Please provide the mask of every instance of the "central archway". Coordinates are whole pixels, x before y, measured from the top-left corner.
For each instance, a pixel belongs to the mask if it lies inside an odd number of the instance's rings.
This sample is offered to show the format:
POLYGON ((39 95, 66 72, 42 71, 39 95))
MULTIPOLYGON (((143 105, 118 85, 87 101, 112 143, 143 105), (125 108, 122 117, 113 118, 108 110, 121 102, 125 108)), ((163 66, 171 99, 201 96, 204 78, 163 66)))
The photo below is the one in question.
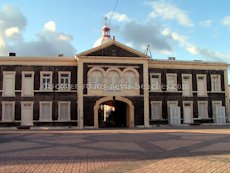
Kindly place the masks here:
POLYGON ((115 97, 111 96, 107 96, 109 97, 104 97, 96 101, 95 105, 94 106, 94 128, 99 128, 98 117, 98 112, 100 108, 100 105, 104 103, 105 102, 115 100, 122 102, 127 104, 126 114, 128 115, 126 117, 127 125, 129 128, 134 128, 134 106, 132 102, 128 99, 123 97, 117 96, 115 97))

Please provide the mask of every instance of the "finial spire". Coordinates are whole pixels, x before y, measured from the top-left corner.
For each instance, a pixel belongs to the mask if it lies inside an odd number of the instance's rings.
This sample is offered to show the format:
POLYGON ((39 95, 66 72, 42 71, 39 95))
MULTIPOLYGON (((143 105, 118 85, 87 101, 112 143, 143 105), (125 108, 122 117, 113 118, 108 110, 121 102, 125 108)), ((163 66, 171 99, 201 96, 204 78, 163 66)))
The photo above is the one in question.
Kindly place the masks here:
POLYGON ((105 22, 105 26, 108 26, 108 19, 106 15, 104 18, 105 22))

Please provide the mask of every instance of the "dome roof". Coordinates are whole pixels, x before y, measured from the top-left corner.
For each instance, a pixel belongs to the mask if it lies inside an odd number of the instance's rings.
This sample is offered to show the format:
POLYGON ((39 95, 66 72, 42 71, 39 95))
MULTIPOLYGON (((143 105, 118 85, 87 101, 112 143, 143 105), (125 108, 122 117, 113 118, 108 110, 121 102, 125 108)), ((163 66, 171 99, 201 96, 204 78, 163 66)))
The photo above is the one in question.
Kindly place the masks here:
POLYGON ((94 44, 93 47, 97 47, 106 43, 112 40, 112 38, 110 37, 103 37, 99 38, 94 44))
POLYGON ((112 40, 111 36, 110 35, 110 28, 106 25, 102 27, 102 36, 94 43, 93 47, 97 47, 108 42, 112 40))

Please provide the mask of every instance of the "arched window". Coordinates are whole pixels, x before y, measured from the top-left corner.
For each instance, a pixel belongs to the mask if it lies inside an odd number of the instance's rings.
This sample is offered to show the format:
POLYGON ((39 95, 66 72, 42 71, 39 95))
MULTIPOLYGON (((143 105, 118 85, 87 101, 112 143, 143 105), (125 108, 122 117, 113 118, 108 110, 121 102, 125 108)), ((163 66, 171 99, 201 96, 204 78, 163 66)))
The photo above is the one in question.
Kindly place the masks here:
POLYGON ((129 70, 125 72, 123 77, 124 81, 124 84, 128 85, 132 87, 135 86, 136 81, 137 83, 137 78, 135 72, 134 72, 130 70, 129 70))
POLYGON ((110 84, 119 84, 120 82, 120 75, 116 70, 112 70, 108 72, 107 77, 107 83, 110 84))
POLYGON ((89 82, 92 84, 103 84, 104 76, 103 78, 103 73, 99 70, 95 70, 91 73, 89 82))

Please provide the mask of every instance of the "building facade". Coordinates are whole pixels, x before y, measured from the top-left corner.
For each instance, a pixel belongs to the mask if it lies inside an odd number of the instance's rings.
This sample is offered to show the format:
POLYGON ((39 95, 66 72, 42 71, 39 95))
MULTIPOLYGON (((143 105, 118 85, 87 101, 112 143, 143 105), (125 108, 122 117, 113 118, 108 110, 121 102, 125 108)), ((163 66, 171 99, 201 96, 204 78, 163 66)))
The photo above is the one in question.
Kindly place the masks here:
POLYGON ((110 30, 106 25, 102 31, 102 37, 95 43, 94 48, 79 54, 74 57, 48 57, 44 58, 26 57, 18 57, 12 56, 0 58, 0 126, 78 126, 79 128, 90 127, 96 128, 107 127, 126 127, 130 128, 139 127, 149 127, 153 125, 168 124, 174 125, 189 124, 199 124, 208 123, 223 124, 230 120, 228 116, 228 83, 227 72, 228 64, 220 63, 197 61, 178 61, 173 58, 166 60, 157 60, 151 59, 145 54, 124 45, 111 38, 109 34, 110 30))

